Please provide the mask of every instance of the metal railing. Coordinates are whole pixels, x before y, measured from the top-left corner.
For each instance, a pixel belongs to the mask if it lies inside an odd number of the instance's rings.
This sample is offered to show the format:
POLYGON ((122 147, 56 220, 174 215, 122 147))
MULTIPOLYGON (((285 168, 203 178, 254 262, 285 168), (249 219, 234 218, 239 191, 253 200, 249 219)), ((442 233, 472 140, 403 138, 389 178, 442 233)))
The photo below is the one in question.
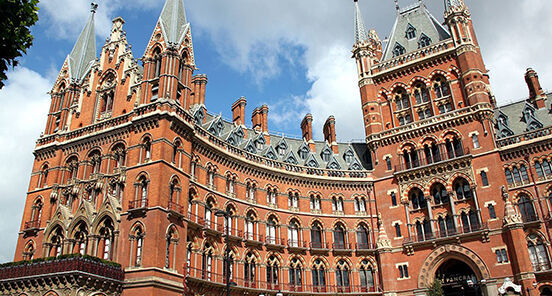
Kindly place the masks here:
POLYGON ((425 156, 423 150, 416 150, 417 154, 419 151, 419 159, 413 161, 405 162, 401 156, 401 164, 395 166, 395 172, 401 172, 417 168, 426 166, 441 163, 450 160, 456 159, 470 154, 470 151, 468 147, 463 147, 460 149, 455 151, 445 152, 433 155, 430 158, 425 156))
POLYGON ((129 201, 129 207, 128 205, 129 210, 132 210, 146 208, 148 207, 148 200, 146 197, 145 199, 141 199, 137 200, 129 201))
POLYGON ((177 214, 183 215, 184 213, 184 208, 183 206, 172 201, 169 201, 168 206, 168 210, 172 212, 179 213, 177 214))
POLYGON ((31 221, 25 222, 24 226, 24 230, 36 229, 39 228, 40 224, 40 220, 33 220, 35 221, 31 221))
POLYGON ((480 225, 475 225, 468 227, 461 227, 450 229, 443 231, 438 230, 433 233, 425 233, 424 235, 418 234, 420 235, 414 235, 408 238, 404 238, 404 244, 408 244, 425 242, 440 239, 456 236, 464 236, 480 232, 481 231, 488 230, 488 223, 484 223, 480 225))

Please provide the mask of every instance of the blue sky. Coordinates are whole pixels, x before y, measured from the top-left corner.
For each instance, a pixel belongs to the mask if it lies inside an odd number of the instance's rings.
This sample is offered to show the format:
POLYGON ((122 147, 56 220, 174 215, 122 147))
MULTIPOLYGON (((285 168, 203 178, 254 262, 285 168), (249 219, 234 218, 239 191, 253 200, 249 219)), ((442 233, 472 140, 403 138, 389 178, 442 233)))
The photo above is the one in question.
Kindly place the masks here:
MULTIPOLYGON (((262 104, 269 104, 269 129, 292 136, 300 134, 299 124, 306 112, 314 115, 315 137, 321 138, 323 123, 330 114, 336 117, 338 138, 344 141, 363 138, 362 122, 354 61, 350 58, 353 39, 353 5, 351 0, 184 0, 192 30, 196 61, 200 72, 209 76, 206 105, 210 112, 230 118, 230 106, 239 96, 246 96, 248 101, 247 114, 262 104)), ((35 41, 27 56, 21 59, 21 66, 9 73, 6 87, 0 93, 3 107, 0 111, 0 215, 0 237, 4 238, 4 243, 0 245, 0 262, 12 260, 21 219, 21 213, 33 160, 32 152, 36 140, 44 128, 49 104, 48 93, 65 58, 70 51, 89 14, 89 0, 41 0, 39 22, 33 29, 35 41)), ((495 94, 500 104, 527 97, 528 92, 522 76, 529 65, 537 70, 544 88, 552 89, 552 60, 548 54, 552 45, 552 20, 548 15, 552 8, 552 0, 465 0, 471 9, 476 29, 495 94)), ((164 0, 98 0, 100 5, 96 22, 98 50, 102 46, 111 26, 110 20, 120 15, 126 20, 125 29, 135 57, 140 58, 157 20, 164 0)), ((396 14, 392 0, 359 0, 367 28, 375 28, 382 39, 389 35, 396 14)), ((442 20, 443 0, 424 0, 437 19, 442 20)), ((401 5, 408 5, 418 0, 399 0, 401 5)))

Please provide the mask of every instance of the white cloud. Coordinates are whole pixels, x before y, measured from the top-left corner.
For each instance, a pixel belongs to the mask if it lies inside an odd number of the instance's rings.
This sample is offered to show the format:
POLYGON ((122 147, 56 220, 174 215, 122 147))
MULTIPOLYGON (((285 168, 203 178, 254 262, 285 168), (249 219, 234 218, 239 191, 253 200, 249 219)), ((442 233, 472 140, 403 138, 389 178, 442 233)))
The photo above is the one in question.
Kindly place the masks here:
POLYGON ((22 213, 34 158, 32 153, 35 142, 45 126, 46 118, 46 111, 49 107, 49 97, 47 93, 51 88, 52 83, 37 73, 25 68, 19 68, 9 73, 6 86, 0 92, 0 101, 3 105, 0 109, 0 156, 0 205, 0 215, 3 219, 0 225, 0 232, 3 242, 0 246, 0 262, 13 260, 17 237, 22 217, 22 213))

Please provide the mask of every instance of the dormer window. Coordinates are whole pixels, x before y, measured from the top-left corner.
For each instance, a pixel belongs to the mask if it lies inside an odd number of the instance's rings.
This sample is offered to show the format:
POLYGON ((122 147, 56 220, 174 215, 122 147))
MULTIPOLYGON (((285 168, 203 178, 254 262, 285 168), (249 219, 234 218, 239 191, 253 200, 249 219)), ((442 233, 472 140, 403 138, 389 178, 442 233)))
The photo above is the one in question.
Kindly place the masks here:
POLYGON ((299 157, 302 159, 306 159, 308 156, 309 152, 310 152, 308 147, 304 145, 303 148, 302 146, 298 152, 299 157))
POLYGON ((498 118, 498 122, 501 127, 506 127, 508 126, 508 122, 506 118, 503 116, 499 116, 498 118))
POLYGON ((397 57, 402 55, 406 53, 406 49, 401 45, 402 44, 396 43, 393 50, 393 57, 397 57))
POLYGON ((424 34, 422 34, 418 43, 420 49, 421 48, 426 47, 430 45, 431 45, 431 39, 427 36, 424 34))
POLYGON ((526 108, 523 112, 524 114, 524 118, 526 122, 530 122, 532 117, 534 116, 534 112, 530 108, 526 108))
POLYGON ((412 39, 416 38, 416 28, 410 24, 409 23, 406 31, 405 36, 408 40, 412 40, 412 39))
POLYGON ((327 146, 322 152, 321 154, 321 158, 324 160, 322 161, 329 162, 332 154, 331 148, 330 150, 327 146))

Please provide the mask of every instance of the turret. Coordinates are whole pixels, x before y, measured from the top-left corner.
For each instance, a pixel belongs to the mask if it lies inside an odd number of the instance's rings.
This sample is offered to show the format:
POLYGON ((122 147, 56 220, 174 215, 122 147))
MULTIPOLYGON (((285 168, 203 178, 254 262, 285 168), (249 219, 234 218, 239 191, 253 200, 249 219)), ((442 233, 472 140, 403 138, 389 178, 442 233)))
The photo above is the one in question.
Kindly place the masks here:
POLYGON ((367 33, 359 7, 358 0, 354 0, 355 9, 354 24, 354 31, 355 43, 352 50, 353 56, 356 59, 359 78, 359 83, 366 136, 381 132, 382 130, 381 114, 377 97, 377 90, 372 79, 372 66, 378 62, 382 57, 382 44, 375 30, 371 30, 367 33))
MULTIPOLYGON (((142 93, 141 103, 149 103, 159 99, 176 101, 182 106, 188 107, 194 104, 190 102, 192 89, 192 74, 195 69, 193 48, 191 32, 191 27, 187 20, 184 5, 182 0, 167 0, 164 6, 146 50, 146 52, 143 58, 144 64, 144 82, 141 89, 142 93)), ((198 99, 196 92, 195 103, 201 103, 202 91, 198 99)))
POLYGON ((461 80, 467 99, 467 105, 472 106, 481 103, 494 103, 490 93, 490 85, 488 76, 474 30, 470 12, 463 0, 445 0, 445 8, 444 19, 448 27, 457 50, 457 57, 461 75, 461 80))

